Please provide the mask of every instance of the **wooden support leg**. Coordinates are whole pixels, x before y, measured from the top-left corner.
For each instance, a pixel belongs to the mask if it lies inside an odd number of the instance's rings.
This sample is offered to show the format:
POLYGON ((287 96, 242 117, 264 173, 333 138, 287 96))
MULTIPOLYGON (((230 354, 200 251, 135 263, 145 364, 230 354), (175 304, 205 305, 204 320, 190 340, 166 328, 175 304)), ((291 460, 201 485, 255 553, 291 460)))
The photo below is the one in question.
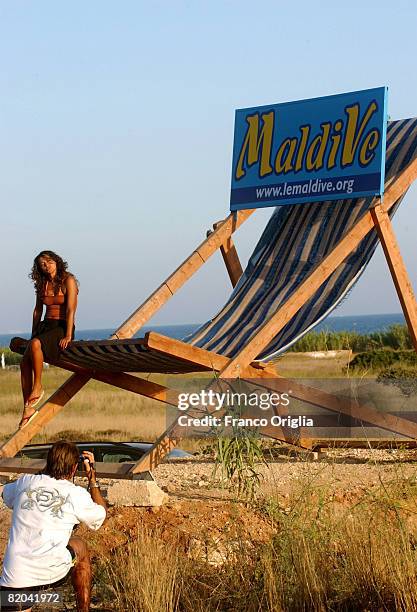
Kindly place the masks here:
POLYGON ((389 216, 380 205, 370 210, 379 236, 403 311, 414 347, 417 353, 417 304, 412 287, 392 226, 389 216))
POLYGON ((21 430, 19 430, 7 441, 0 447, 0 457, 12 457, 28 443, 32 438, 37 433, 54 417, 81 388, 90 380, 90 376, 82 374, 73 374, 47 401, 33 420, 25 427, 21 430))

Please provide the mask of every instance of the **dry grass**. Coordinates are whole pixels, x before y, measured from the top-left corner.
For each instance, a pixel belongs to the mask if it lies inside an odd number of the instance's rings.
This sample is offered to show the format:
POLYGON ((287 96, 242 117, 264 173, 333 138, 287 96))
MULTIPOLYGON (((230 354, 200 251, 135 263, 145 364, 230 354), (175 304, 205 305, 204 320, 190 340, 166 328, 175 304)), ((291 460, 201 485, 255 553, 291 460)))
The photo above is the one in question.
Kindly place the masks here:
POLYGON ((102 575, 102 587, 116 610, 120 610, 132 612, 170 612, 177 609, 179 589, 178 574, 180 563, 178 548, 173 544, 162 543, 159 533, 152 534, 147 531, 142 531, 136 540, 127 546, 119 548, 105 566, 102 575))
MULTIPOLYGON (((115 611, 151 612, 196 612, 239 611, 243 612, 356 611, 417 611, 417 570, 416 545, 417 489, 415 479, 405 481, 399 471, 393 481, 365 494, 353 504, 337 506, 331 498, 329 489, 310 480, 301 480, 284 510, 274 498, 269 498, 256 510, 267 515, 276 528, 276 534, 269 543, 261 545, 244 539, 227 560, 215 566, 202 557, 196 560, 174 541, 163 545, 159 531, 142 533, 138 539, 116 554, 101 571, 101 580, 110 590, 115 611)), ((103 587, 100 592, 104 599, 110 597, 103 587)))
MULTIPOLYGON (((62 434, 67 434, 67 437, 81 439, 108 439, 129 440, 136 439, 153 441, 166 427, 166 410, 164 404, 96 381, 90 381, 40 433, 34 438, 32 442, 44 442, 55 439, 62 434)), ((14 432, 21 415, 22 404, 19 372, 9 370, 0 372, 0 382, 1 392, 0 396, 1 436, 4 440, 14 432)), ((49 368, 43 374, 43 382, 47 396, 57 389, 69 375, 56 368, 49 368)))
POLYGON ((349 351, 344 351, 339 353, 336 357, 328 357, 314 358, 305 354, 288 352, 277 358, 273 362, 281 376, 299 378, 342 378, 346 377, 346 369, 351 355, 349 351))
MULTIPOLYGON (((155 441, 166 428, 175 413, 172 408, 167 409, 166 404, 93 380, 87 383, 53 420, 32 439, 31 443, 45 443, 62 438, 78 441, 108 440, 117 441, 155 441)), ((0 441, 8 439, 16 430, 22 411, 22 400, 20 386, 20 372, 16 370, 0 370, 0 416, 1 420, 0 441)), ((69 374, 58 368, 50 367, 43 372, 43 383, 46 398, 50 395, 68 378, 69 374)), ((181 441, 181 449, 193 452, 200 447, 201 442, 190 438, 181 441)), ((163 375, 150 375, 149 380, 163 385, 167 384, 163 375)))

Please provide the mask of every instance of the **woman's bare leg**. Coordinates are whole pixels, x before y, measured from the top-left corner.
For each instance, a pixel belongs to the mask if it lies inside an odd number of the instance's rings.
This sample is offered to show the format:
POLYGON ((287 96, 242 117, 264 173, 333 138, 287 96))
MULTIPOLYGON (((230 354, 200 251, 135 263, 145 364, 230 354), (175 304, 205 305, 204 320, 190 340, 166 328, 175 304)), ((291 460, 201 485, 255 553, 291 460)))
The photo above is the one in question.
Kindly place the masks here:
POLYGON ((31 353, 28 347, 25 352, 22 360, 20 364, 21 376, 21 384, 23 399, 23 404, 25 405, 29 397, 32 390, 33 384, 33 375, 31 357, 31 353))
POLYGON ((29 396, 28 400, 29 406, 31 401, 37 398, 41 395, 42 391, 41 379, 42 375, 43 365, 43 354, 40 341, 38 338, 34 338, 29 342, 29 347, 31 355, 31 359, 33 374, 33 384, 31 392, 29 396))
POLYGON ((77 602, 77 612, 89 612, 90 608, 91 587, 92 579, 92 571, 89 553, 86 543, 79 536, 72 536, 69 541, 69 544, 76 554, 77 560, 71 574, 71 578, 77 602))

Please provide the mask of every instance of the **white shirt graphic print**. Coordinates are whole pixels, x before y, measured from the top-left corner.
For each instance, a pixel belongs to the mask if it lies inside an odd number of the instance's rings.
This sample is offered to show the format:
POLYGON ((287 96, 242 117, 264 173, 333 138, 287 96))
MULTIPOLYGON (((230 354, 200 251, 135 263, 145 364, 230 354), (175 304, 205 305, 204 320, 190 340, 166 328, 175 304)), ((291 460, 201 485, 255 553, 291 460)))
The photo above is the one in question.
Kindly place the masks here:
POLYGON ((66 480, 57 480, 46 475, 25 475, 14 482, 5 485, 3 491, 3 499, 6 505, 13 510, 12 522, 7 549, 5 554, 0 582, 2 586, 18 588, 53 583, 64 577, 71 568, 72 561, 70 552, 66 547, 71 536, 73 527, 81 521, 94 531, 101 526, 106 515, 105 509, 100 505, 95 503, 86 489, 66 480))

